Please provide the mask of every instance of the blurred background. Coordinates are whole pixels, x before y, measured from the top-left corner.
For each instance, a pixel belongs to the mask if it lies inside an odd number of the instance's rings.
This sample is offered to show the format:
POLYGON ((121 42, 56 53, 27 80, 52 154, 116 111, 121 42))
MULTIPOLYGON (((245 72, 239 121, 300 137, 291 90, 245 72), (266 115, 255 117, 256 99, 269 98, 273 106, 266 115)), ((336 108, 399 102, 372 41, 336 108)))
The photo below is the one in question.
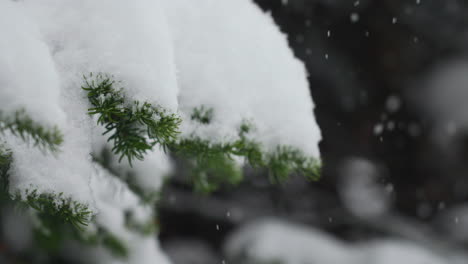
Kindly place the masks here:
POLYGON ((161 238, 163 246, 175 264, 299 264, 468 263, 468 1, 458 0, 256 0, 263 10, 269 12, 288 38, 296 56, 305 63, 309 72, 311 92, 315 103, 315 114, 322 131, 323 139, 320 146, 324 166, 320 182, 309 182, 297 176, 281 185, 272 185, 262 173, 247 170, 247 180, 238 187, 226 187, 210 195, 195 194, 185 179, 183 171, 169 181, 164 190, 160 204, 161 238))

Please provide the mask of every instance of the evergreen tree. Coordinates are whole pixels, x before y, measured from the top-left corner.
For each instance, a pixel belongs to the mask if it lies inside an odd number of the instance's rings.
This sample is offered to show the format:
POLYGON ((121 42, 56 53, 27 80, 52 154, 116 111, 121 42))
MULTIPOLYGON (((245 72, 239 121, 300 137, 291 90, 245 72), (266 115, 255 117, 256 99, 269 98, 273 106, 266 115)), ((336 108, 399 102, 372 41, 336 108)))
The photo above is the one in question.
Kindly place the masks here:
MULTIPOLYGON (((82 263, 169 263, 157 246, 157 202, 163 178, 172 172, 169 156, 181 160, 190 171, 190 181, 197 192, 210 193, 225 185, 235 185, 243 180, 242 167, 246 165, 269 172, 271 183, 279 184, 293 174, 299 174, 311 180, 318 180, 320 168, 316 144, 320 137, 312 112, 312 105, 303 66, 294 59, 285 39, 272 24, 250 1, 238 2, 203 0, 215 8, 215 13, 192 2, 139 0, 131 3, 119 0, 108 10, 105 1, 92 2, 90 9, 77 4, 52 1, 49 6, 38 6, 31 0, 21 4, 9 1, 0 2, 0 28, 6 28, 5 38, 12 43, 26 43, 25 52, 13 44, 0 51, 0 114, 0 160, 2 224, 22 223, 20 227, 31 231, 16 245, 7 245, 7 252, 17 252, 8 260, 14 263, 56 263, 61 259, 82 263), (207 48, 203 40, 179 40, 167 47, 159 43, 172 43, 165 31, 172 31, 175 41, 197 25, 221 36, 226 33, 237 41, 245 56, 234 56, 228 52, 216 53, 216 48, 210 46, 203 60, 212 61, 212 57, 225 57, 221 66, 227 70, 206 79, 197 65, 197 59, 184 56, 186 42, 196 43, 202 49, 207 48), (233 11, 246 12, 249 24, 240 23, 233 28, 227 23, 221 32, 208 21, 199 21, 196 14, 220 14, 233 11), (250 32, 264 34, 258 45, 276 43, 272 49, 261 52, 253 59, 248 55, 257 48, 246 37, 238 38, 237 26, 251 28, 250 22, 257 26, 250 32), (21 69, 25 53, 35 57, 38 63, 25 66, 21 73, 30 75, 31 79, 23 79, 18 73, 7 75, 8 71, 21 69), (72 19, 75 13, 88 16, 93 28, 72 19), (247 62, 257 64, 248 75, 236 69, 247 62), (161 14, 153 21, 154 14, 144 11, 162 9, 169 18, 167 22, 161 14), (268 64, 269 55, 279 58, 266 72, 260 68, 268 64), (63 256, 68 248, 84 253, 79 256, 63 256), (50 9, 62 11, 58 17, 44 17, 50 9), (151 30, 136 31, 130 26, 143 24, 151 30), (257 103, 249 92, 255 88, 262 103, 257 103), (190 7, 188 17, 178 8, 181 4, 190 7), (27 22, 12 30, 12 26, 25 16, 27 22), (123 22, 117 12, 127 12, 128 20, 123 22), (147 50, 143 56, 128 44, 147 50), (50 54, 46 44, 58 49, 57 54, 50 54), (95 36, 94 40, 81 36, 83 31, 95 36), (50 40, 46 43, 35 34, 43 34, 50 40), (70 38, 79 45, 72 44, 62 38, 70 38), (185 19, 195 19, 193 23, 186 23, 185 19), (41 32, 32 29, 36 23, 41 32), (135 44, 132 37, 142 40, 135 44), (180 73, 177 80, 175 66, 180 73), (172 49, 175 55, 168 56, 172 49)), ((213 38, 215 47, 227 47, 230 43, 213 38)))

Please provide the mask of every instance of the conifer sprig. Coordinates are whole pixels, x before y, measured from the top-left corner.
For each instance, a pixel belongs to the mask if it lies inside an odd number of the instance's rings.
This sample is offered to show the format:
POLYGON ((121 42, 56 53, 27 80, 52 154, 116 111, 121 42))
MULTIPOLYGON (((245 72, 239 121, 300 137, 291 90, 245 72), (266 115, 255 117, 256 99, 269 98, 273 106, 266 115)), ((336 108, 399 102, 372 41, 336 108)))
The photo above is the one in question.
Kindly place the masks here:
POLYGON ((0 144, 0 196, 2 197, 7 196, 8 192, 9 185, 9 181, 8 174, 10 167, 12 159, 12 155, 11 151, 0 144))
POLYGON ((35 210, 39 215, 39 219, 58 219, 63 223, 68 223, 79 230, 83 230, 84 227, 88 225, 92 218, 92 213, 87 206, 69 198, 64 197, 63 193, 56 194, 50 193, 40 193, 36 190, 31 191, 27 190, 24 198, 20 195, 16 195, 13 200, 35 210))
POLYGON ((194 109, 192 115, 191 114, 191 119, 197 121, 202 124, 209 124, 212 120, 214 116, 214 112, 213 108, 209 108, 203 105, 194 109))
POLYGON ((189 139, 182 139, 170 147, 171 151, 180 156, 190 161, 191 165, 192 181, 196 190, 202 192, 208 193, 218 189, 221 184, 226 182, 232 184, 239 183, 242 179, 242 174, 234 162, 233 157, 235 154, 235 145, 228 143, 224 144, 220 143, 214 144, 206 140, 203 140, 199 138, 191 138, 189 139))
MULTIPOLYGON (((270 153, 264 152, 260 143, 250 139, 247 136, 254 128, 250 122, 245 121, 240 125, 239 132, 239 139, 232 142, 215 143, 195 137, 183 139, 171 145, 171 151, 191 161, 192 167, 192 179, 195 190, 209 193, 219 188, 223 183, 236 184, 242 180, 243 176, 241 171, 235 163, 233 158, 237 157, 244 158, 249 165, 255 168, 263 168, 268 170, 271 180, 277 183, 285 180, 291 175, 295 173, 300 174, 310 180, 319 180, 321 165, 319 161, 311 157, 307 157, 299 150, 293 147, 287 146, 278 146, 274 152, 270 153)), ((208 110, 204 108, 197 108, 192 116, 197 116, 195 120, 200 121, 198 117, 203 116, 208 110)))
POLYGON ((134 159, 143 160, 145 154, 157 144, 161 146, 166 150, 170 142, 174 141, 179 133, 178 130, 181 120, 177 115, 168 113, 160 107, 156 107, 147 102, 142 103, 137 101, 129 102, 126 99, 122 88, 116 88, 117 83, 109 76, 101 74, 94 76, 91 73, 89 77, 84 76, 85 83, 82 87, 86 92, 92 107, 88 109, 88 114, 98 116, 98 124, 104 126, 106 130, 103 134, 110 134, 108 141, 113 141, 113 147, 112 152, 119 156, 119 161, 126 157, 131 165, 134 159))
POLYGON ((271 180, 278 182, 281 182, 287 179, 292 173, 297 173, 305 177, 310 180, 317 181, 320 177, 320 172, 321 166, 320 162, 315 159, 305 156, 302 152, 295 148, 288 146, 278 146, 275 152, 269 155, 266 159, 266 167, 269 171, 271 180))
POLYGON ((9 131, 14 135, 19 137, 23 140, 27 142, 32 142, 36 146, 44 150, 47 149, 54 152, 58 150, 58 147, 63 143, 63 137, 61 133, 57 127, 50 128, 46 128, 32 120, 26 113, 24 110, 17 110, 13 115, 9 115, 5 114, 0 111, 0 132, 9 131))

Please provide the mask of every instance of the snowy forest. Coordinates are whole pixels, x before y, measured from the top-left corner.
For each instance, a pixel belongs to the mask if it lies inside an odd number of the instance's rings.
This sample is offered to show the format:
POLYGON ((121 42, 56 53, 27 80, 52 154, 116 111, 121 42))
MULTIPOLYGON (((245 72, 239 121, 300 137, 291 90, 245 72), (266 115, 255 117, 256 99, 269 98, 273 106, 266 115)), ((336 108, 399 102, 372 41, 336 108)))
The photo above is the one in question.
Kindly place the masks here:
POLYGON ((401 264, 468 264, 468 103, 468 0, 449 0, 0 0, 0 264, 401 264))

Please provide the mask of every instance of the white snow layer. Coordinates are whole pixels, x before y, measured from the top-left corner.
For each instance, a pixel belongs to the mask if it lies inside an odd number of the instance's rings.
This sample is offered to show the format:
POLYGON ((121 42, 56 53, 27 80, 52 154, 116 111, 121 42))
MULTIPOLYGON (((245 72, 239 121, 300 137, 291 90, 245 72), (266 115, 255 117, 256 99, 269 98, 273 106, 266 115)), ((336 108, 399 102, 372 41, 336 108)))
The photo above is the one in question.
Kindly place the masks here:
MULTIPOLYGON (((5 138, 14 155, 10 179, 10 191, 24 193, 27 189, 50 193, 61 193, 87 205, 96 214, 97 224, 104 226, 130 245, 130 258, 124 263, 168 263, 154 239, 139 237, 124 227, 124 211, 130 210, 143 219, 151 216, 125 184, 94 164, 89 154, 105 144, 104 138, 96 139, 95 135, 101 130, 86 113, 89 106, 81 87, 84 75, 101 72, 112 74, 117 81, 121 81, 128 98, 149 102, 180 113, 184 120, 182 130, 184 136, 194 135, 212 140, 227 140, 237 137, 237 130, 242 120, 251 120, 257 128, 253 137, 263 143, 269 151, 278 145, 291 145, 315 157, 319 156, 317 144, 321 137, 319 129, 315 121, 305 68, 293 55, 284 36, 274 24, 271 18, 260 11, 251 0, 132 0, 26 0, 20 1, 0 0, 0 103, 2 111, 11 112, 24 108, 31 117, 45 125, 58 125, 65 137, 60 153, 47 155, 9 134, 5 138), (202 105, 213 108, 215 116, 212 125, 198 126, 189 120, 194 108, 202 105)), ((162 178, 170 172, 170 162, 166 155, 155 149, 144 162, 137 162, 133 170, 139 184, 153 190, 160 189, 162 178)), ((114 258, 101 256, 97 263, 117 263, 114 258)), ((129 168, 122 164, 121 171, 129 168)))
POLYGON ((177 87, 171 40, 164 15, 158 1, 144 0, 125 1, 121 0, 42 0, 36 1, 26 0, 22 3, 26 12, 34 18, 46 40, 60 74, 70 89, 78 87, 82 84, 82 74, 101 72, 112 74, 116 80, 122 80, 128 94, 135 99, 155 103, 174 110, 177 108, 177 87))
POLYGON ((293 264, 319 263, 320 264, 353 264, 355 260, 352 250, 343 243, 317 230, 310 229, 305 227, 291 225, 280 221, 267 219, 251 223, 242 227, 229 237, 225 247, 225 252, 229 259, 236 263, 270 263, 293 264))
POLYGON ((47 46, 43 41, 36 24, 23 14, 17 4, 10 1, 1 0, 0 3, 0 30, 1 34, 0 41, 0 100, 1 110, 10 113, 25 107, 28 114, 38 121, 48 125, 54 124, 61 125, 64 120, 65 116, 63 112, 58 105, 60 92, 59 83, 59 77, 47 46))
POLYGON ((269 15, 263 14, 261 10, 253 5, 251 0, 198 0, 194 5, 192 0, 164 0, 164 4, 173 34, 176 63, 179 76, 180 94, 179 98, 180 110, 185 118, 183 131, 185 135, 195 134, 200 137, 212 140, 231 140, 237 136, 237 131, 243 119, 251 120, 257 128, 254 138, 260 140, 270 151, 279 144, 297 147, 309 155, 318 156, 318 142, 321 136, 313 114, 313 107, 307 81, 307 75, 303 64, 295 58, 288 45, 286 37, 280 32, 269 15), (203 105, 215 109, 213 123, 205 128, 187 122, 194 108, 203 105))
POLYGON ((451 259, 456 257, 449 255, 450 260, 438 255, 430 250, 408 241, 390 240, 378 240, 366 243, 344 243, 318 230, 273 219, 266 219, 249 224, 237 231, 228 239, 225 249, 227 256, 236 263, 271 263, 294 264, 390 264, 398 263, 425 264, 454 264, 451 259))

